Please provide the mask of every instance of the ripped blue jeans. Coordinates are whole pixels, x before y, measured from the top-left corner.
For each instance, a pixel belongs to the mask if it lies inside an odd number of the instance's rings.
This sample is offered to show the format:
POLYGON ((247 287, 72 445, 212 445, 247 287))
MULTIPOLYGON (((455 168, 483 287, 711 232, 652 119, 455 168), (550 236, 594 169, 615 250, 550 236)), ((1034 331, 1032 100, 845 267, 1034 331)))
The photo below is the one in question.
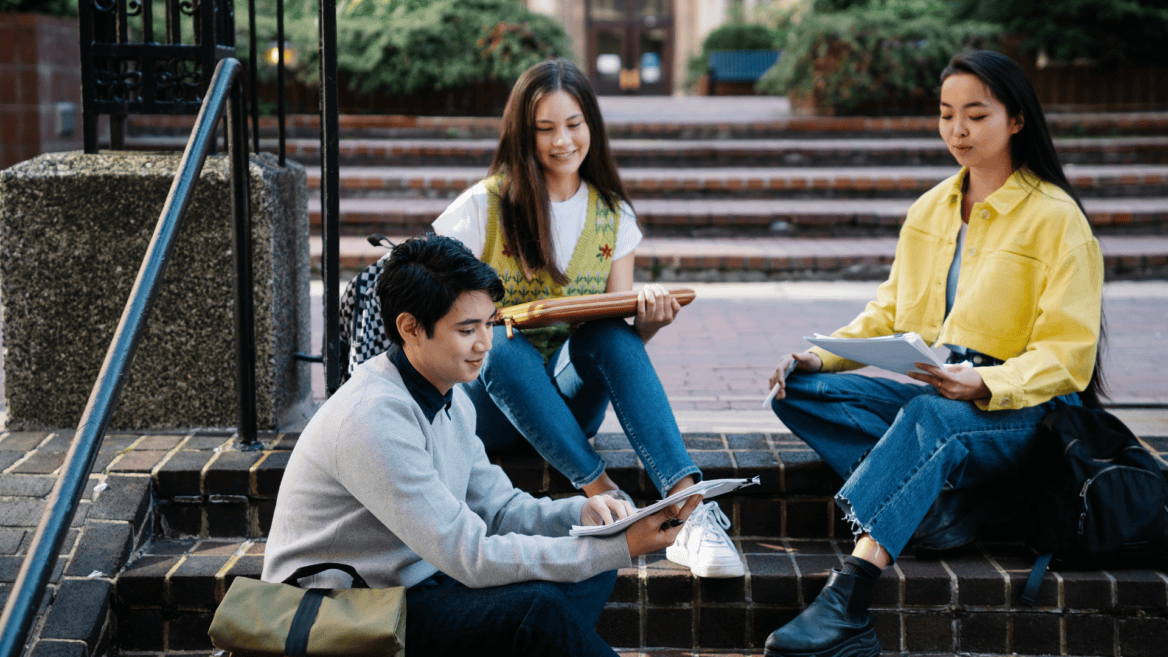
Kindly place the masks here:
MULTIPOLYGON (((1002 411, 981 411, 971 402, 945 399, 932 387, 855 374, 822 374, 793 374, 788 380, 785 399, 772 402, 772 409, 793 433, 811 446, 846 482, 834 498, 857 534, 866 532, 896 559, 944 487, 962 488, 1016 475, 1034 446, 1037 424, 1059 401, 1052 400, 1034 407, 1002 411)), ((1056 398, 1064 403, 1079 404, 1078 395, 1071 394, 1056 398)))

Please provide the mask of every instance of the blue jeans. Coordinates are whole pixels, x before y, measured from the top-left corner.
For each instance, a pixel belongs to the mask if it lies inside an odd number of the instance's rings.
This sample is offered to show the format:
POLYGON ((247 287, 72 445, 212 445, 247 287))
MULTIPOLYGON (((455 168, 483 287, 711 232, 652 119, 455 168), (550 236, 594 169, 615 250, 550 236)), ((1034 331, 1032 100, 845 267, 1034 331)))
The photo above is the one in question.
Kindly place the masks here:
POLYGON ((812 447, 845 482, 835 498, 857 535, 864 531, 885 548, 893 559, 899 555, 943 488, 964 488, 1015 475, 1033 448, 1038 422, 1058 403, 1079 404, 1077 395, 1066 395, 1034 407, 1002 411, 981 411, 971 402, 945 399, 930 386, 903 383, 859 374, 823 374, 793 374, 787 381, 785 399, 772 402, 772 409, 792 432, 812 447))
POLYGON ((617 654, 594 631, 601 613, 614 587, 617 571, 610 571, 576 584, 541 581, 533 581, 479 589, 469 588, 440 572, 408 589, 406 593, 407 624, 406 635, 407 653, 413 655, 506 655, 525 656, 600 655, 611 657, 617 654))
POLYGON ((495 327, 493 345, 476 380, 463 387, 477 408, 477 433, 490 453, 507 449, 523 437, 578 489, 596 480, 607 467, 588 440, 598 432, 610 400, 621 426, 662 496, 681 479, 692 474, 699 481, 702 474, 689 457, 665 393, 637 332, 623 319, 590 321, 582 324, 546 363, 519 330, 508 340, 504 326, 495 327))

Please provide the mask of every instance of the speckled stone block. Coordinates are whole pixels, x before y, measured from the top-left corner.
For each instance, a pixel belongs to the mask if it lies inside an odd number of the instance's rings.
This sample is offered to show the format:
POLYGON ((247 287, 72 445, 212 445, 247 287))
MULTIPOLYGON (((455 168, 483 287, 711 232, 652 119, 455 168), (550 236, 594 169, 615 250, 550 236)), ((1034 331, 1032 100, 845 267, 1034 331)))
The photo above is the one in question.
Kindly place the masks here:
MULTIPOLYGON (((0 172, 0 304, 3 310, 5 396, 9 429, 77 426, 140 267, 180 161, 180 153, 109 152, 90 154, 69 152, 42 155, 0 172)), ((234 427, 237 422, 234 332, 234 269, 229 164, 225 156, 208 157, 177 238, 110 427, 119 428, 234 427)), ((260 429, 271 429, 311 395, 309 366, 294 359, 294 353, 310 351, 307 185, 303 167, 291 161, 283 170, 269 153, 250 159, 250 204, 252 216, 258 424, 260 429)))

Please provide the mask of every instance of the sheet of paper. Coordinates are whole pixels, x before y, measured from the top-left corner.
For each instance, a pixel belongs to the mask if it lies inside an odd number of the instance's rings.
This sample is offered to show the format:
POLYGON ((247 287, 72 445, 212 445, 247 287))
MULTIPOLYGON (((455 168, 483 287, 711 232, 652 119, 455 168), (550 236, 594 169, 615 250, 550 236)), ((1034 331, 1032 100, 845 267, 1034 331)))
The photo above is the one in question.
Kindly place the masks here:
POLYGON ((922 371, 915 367, 915 363, 920 362, 934 363, 939 367, 944 367, 944 361, 925 342, 916 332, 911 332, 894 335, 860 339, 834 338, 818 335, 806 337, 808 341, 836 355, 868 365, 903 374, 913 371, 922 371))
POLYGON ((640 519, 653 514, 670 505, 683 501, 693 495, 699 494, 708 499, 760 483, 758 476, 748 479, 720 479, 703 481, 653 504, 640 509, 634 514, 608 525, 581 526, 573 526, 570 531, 570 536, 609 536, 623 531, 640 519))

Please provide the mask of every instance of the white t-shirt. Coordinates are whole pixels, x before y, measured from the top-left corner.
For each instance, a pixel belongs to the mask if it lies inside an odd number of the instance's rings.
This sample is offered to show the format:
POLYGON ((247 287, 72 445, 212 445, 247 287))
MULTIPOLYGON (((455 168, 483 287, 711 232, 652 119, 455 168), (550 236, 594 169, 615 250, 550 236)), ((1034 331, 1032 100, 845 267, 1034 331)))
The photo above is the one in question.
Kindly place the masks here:
MULTIPOLYGON (((464 243, 476 257, 481 259, 485 245, 489 209, 488 194, 484 182, 480 181, 463 192, 432 224, 435 233, 455 238, 464 243)), ((567 269, 585 226, 588 212, 588 186, 582 182, 580 187, 572 197, 564 201, 551 203, 551 224, 556 266, 563 272, 567 269)), ((643 237, 637 225, 635 215, 627 202, 622 201, 620 206, 621 214, 617 237, 612 257, 614 261, 633 252, 643 237)))

